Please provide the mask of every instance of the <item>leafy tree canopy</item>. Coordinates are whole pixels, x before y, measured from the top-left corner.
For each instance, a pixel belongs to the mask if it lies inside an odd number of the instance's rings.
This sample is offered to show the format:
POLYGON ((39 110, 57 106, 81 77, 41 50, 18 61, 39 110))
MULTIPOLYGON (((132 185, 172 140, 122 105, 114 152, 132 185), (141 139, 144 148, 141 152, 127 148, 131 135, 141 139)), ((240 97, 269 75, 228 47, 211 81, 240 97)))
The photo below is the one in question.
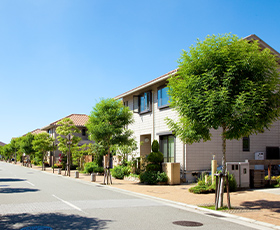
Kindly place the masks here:
POLYGON ((119 145, 126 145, 132 143, 133 139, 131 137, 133 131, 124 128, 133 122, 133 114, 128 107, 124 106, 121 101, 117 101, 113 99, 109 98, 107 99, 103 99, 98 103, 94 107, 89 117, 88 123, 85 125, 87 126, 90 139, 96 142, 101 144, 110 152, 110 147, 116 144, 119 145))
POLYGON ((56 128, 56 132, 61 136, 58 136, 59 144, 58 143, 58 148, 61 152, 66 153, 69 151, 69 145, 70 147, 71 152, 78 151, 78 144, 81 139, 81 138, 73 134, 76 134, 82 132, 75 126, 73 121, 69 118, 64 118, 64 119, 58 122, 57 124, 60 125, 56 128), (68 135, 72 136, 71 137, 71 142, 69 142, 68 135))
POLYGON ((203 41, 198 40, 195 46, 191 46, 189 51, 183 51, 179 63, 178 73, 170 78, 168 86, 171 99, 171 106, 175 108, 179 115, 179 120, 175 121, 167 119, 168 126, 186 143, 199 142, 202 138, 204 141, 211 140, 210 129, 216 129, 223 127, 223 137, 226 139, 237 139, 255 133, 261 132, 279 117, 279 88, 280 84, 279 79, 278 65, 276 57, 267 49, 260 50, 258 41, 249 41, 244 39, 240 39, 236 36, 231 34, 217 35, 209 36, 203 41))
POLYGON ((32 142, 34 139, 34 135, 30 133, 26 134, 28 135, 22 137, 21 141, 20 146, 22 152, 28 154, 26 155, 31 155, 35 153, 34 149, 33 148, 32 142))
POLYGON ((12 150, 16 152, 20 149, 21 137, 16 137, 18 138, 12 138, 10 142, 11 148, 14 149, 12 150))
POLYGON ((42 162, 42 168, 43 170, 44 163, 44 159, 47 152, 52 150, 53 146, 54 139, 47 133, 39 133, 34 136, 34 140, 32 142, 33 148, 36 152, 37 156, 41 158, 42 162))

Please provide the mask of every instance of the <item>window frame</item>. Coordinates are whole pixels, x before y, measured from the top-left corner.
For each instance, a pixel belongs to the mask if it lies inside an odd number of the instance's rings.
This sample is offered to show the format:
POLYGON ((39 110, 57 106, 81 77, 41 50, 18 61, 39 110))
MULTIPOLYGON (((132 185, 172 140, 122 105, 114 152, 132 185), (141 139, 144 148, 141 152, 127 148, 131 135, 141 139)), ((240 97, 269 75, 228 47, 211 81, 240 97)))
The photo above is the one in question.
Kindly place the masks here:
POLYGON ((247 137, 243 137, 242 140, 242 148, 243 152, 250 152, 250 138, 248 135, 247 137), (248 141, 248 147, 244 146, 244 141, 248 141))
POLYGON ((152 98, 153 96, 152 91, 146 91, 138 95, 133 95, 133 111, 134 113, 143 114, 147 113, 152 111, 152 98), (144 97, 144 102, 147 101, 147 105, 145 109, 142 112, 141 109, 141 98, 144 97), (147 95, 147 99, 145 99, 145 94, 147 95))
POLYGON ((84 127, 82 130, 82 136, 86 136, 86 129, 84 127))
MULTIPOLYGON (((176 136, 172 134, 167 134, 169 135, 161 135, 159 136, 159 140, 160 152, 162 152, 164 157, 163 146, 163 142, 162 141, 164 137, 167 137, 167 147, 168 145, 168 137, 171 136, 173 137, 174 145, 174 154, 173 159, 174 157, 174 162, 176 162, 176 136)), ((170 158, 169 148, 167 148, 167 161, 165 162, 164 160, 164 164, 165 163, 174 163, 170 161, 171 156, 170 158)))
POLYGON ((159 105, 159 101, 162 99, 162 95, 161 94, 161 99, 159 97, 159 91, 167 87, 167 85, 163 85, 157 88, 157 105, 158 109, 162 109, 167 108, 170 106, 169 99, 170 101, 170 97, 168 94, 168 99, 169 97, 167 104, 163 105, 159 105))

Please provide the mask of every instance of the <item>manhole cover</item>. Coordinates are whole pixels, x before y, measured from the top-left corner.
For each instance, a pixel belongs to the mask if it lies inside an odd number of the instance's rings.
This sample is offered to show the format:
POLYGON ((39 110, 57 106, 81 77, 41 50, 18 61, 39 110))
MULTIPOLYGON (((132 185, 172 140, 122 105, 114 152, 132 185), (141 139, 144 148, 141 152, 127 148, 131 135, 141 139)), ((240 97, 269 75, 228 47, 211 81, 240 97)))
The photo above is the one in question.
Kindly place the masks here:
POLYGON ((28 226, 30 227, 26 227, 19 229, 22 230, 53 230, 53 228, 46 226, 28 226))
POLYGON ((203 224, 198 222, 188 221, 174 221, 173 224, 183 226, 194 227, 198 226, 202 226, 203 224))

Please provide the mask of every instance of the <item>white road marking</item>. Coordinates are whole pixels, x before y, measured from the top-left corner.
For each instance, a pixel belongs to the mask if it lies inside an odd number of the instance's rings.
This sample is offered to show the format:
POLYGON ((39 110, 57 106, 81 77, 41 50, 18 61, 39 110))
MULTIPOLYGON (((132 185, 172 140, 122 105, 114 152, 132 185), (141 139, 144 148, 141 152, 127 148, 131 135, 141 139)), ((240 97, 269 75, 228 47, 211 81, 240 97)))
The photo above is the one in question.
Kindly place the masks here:
POLYGON ((33 186, 36 186, 34 184, 28 181, 24 181, 27 183, 33 186))
POLYGON ((83 210, 76 206, 67 201, 64 200, 58 197, 53 194, 53 198, 54 197, 62 202, 75 209, 84 213, 85 213, 83 210))

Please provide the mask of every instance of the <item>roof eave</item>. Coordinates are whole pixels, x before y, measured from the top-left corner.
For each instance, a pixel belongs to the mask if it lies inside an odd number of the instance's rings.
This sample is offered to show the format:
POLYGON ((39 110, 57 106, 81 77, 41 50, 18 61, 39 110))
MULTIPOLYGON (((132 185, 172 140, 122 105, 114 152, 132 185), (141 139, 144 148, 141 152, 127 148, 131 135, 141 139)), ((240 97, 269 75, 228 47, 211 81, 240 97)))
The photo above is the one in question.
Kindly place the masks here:
POLYGON ((252 34, 242 39, 253 40, 257 40, 259 43, 263 48, 267 48, 271 50, 271 52, 277 56, 278 56, 279 60, 278 58, 278 62, 280 65, 280 53, 274 49, 269 45, 261 39, 256 35, 254 34, 252 34))
POLYGON ((153 79, 153 80, 141 85, 126 92, 115 97, 113 98, 116 100, 117 100, 129 95, 134 94, 134 93, 146 88, 157 83, 165 80, 169 78, 170 76, 175 74, 176 73, 177 73, 178 68, 176 69, 171 71, 155 79, 153 79))
POLYGON ((47 130, 52 128, 57 127, 57 125, 53 125, 51 124, 46 126, 40 129, 43 130, 47 131, 47 130))

